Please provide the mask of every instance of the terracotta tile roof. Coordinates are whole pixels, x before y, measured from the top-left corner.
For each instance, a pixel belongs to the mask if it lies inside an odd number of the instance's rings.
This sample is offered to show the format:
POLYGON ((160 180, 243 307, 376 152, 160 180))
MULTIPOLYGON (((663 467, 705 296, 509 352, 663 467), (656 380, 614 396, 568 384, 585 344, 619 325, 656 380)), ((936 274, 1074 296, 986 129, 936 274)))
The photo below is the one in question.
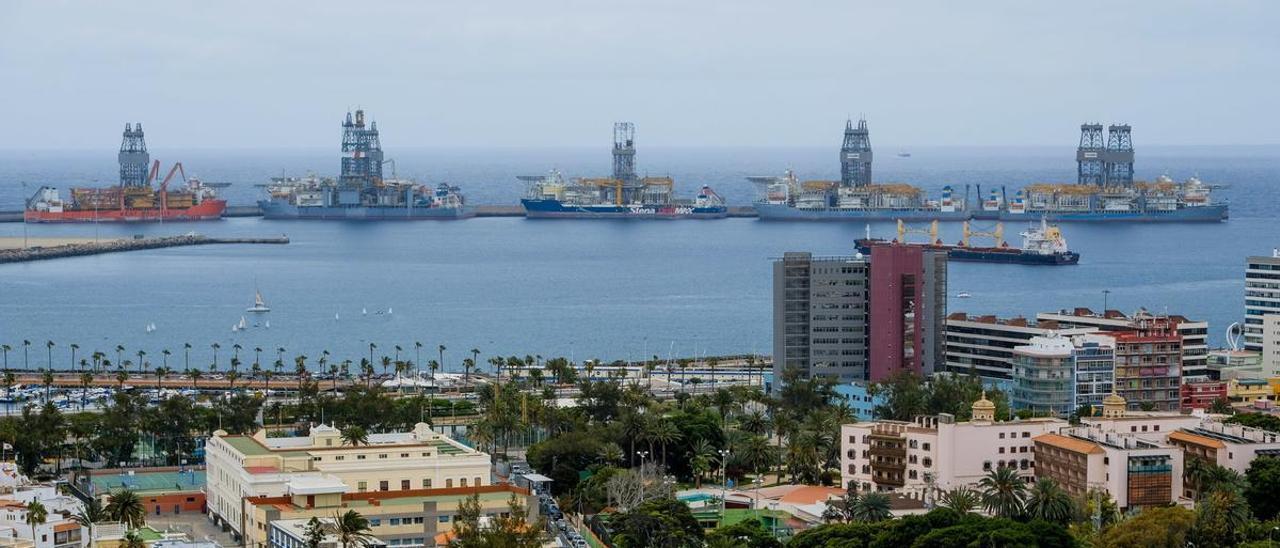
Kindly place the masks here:
POLYGON ((845 491, 839 488, 818 486, 799 486, 801 487, 785 494, 779 499, 780 501, 795 504, 811 504, 824 501, 833 496, 841 496, 845 491))
POLYGON ((1104 453, 1104 450, 1095 443, 1070 437, 1052 433, 1048 433, 1034 437, 1034 441, 1042 443, 1077 453, 1092 454, 1104 453))
POLYGON ((1172 441, 1180 441, 1194 445, 1211 447, 1221 449, 1226 447, 1222 441, 1205 436, 1182 431, 1176 431, 1169 434, 1168 438, 1172 441))

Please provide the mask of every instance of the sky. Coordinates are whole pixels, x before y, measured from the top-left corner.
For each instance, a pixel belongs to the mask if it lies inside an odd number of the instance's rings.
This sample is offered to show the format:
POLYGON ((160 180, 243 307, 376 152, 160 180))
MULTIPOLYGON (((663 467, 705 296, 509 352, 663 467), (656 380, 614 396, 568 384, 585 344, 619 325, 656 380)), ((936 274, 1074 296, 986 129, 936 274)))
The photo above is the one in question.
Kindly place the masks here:
POLYGON ((124 122, 143 121, 149 139, 174 148, 332 147, 346 110, 361 107, 378 122, 385 146, 584 146, 609 141, 613 121, 633 121, 640 146, 831 146, 848 116, 866 116, 876 145, 1074 145, 1081 122, 1131 123, 1136 145, 1280 144, 1280 31, 1280 1, 1091 1, 1053 2, 661 0, 320 2, 0 0, 0 103, 6 107, 0 149, 93 149, 117 146, 124 122))

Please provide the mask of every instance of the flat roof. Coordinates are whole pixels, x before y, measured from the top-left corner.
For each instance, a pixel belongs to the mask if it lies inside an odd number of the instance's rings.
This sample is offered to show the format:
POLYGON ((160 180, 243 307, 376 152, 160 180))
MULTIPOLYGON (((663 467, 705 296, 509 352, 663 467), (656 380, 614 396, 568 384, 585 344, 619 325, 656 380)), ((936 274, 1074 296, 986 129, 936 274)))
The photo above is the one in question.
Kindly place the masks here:
POLYGON ((544 475, 535 473, 530 473, 528 474, 523 474, 523 477, 529 481, 542 483, 547 482, 553 482, 552 478, 550 478, 544 475))
POLYGON ((1201 434, 1184 431, 1176 431, 1169 434, 1169 440, 1181 441, 1197 445, 1212 447, 1220 449, 1225 447, 1225 443, 1217 439, 1201 434))
POLYGON ((185 492, 200 491, 206 483, 206 472, 202 470, 191 470, 186 472, 170 471, 142 472, 135 471, 132 475, 127 473, 119 474, 107 474, 90 476, 95 494, 109 493, 127 489, 131 490, 141 495, 155 494, 171 492, 185 492))

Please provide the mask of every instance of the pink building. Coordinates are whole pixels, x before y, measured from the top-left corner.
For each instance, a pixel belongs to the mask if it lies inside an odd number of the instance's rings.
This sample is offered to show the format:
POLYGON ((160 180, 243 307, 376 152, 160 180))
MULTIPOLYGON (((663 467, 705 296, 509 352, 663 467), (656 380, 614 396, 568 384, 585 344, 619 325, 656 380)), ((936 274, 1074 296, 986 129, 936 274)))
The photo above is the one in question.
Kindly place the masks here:
POLYGON ((942 367, 943 352, 946 296, 946 253, 927 251, 921 246, 893 244, 875 244, 871 248, 869 315, 870 368, 869 381, 881 381, 900 371, 907 370, 920 374, 930 374, 942 367))

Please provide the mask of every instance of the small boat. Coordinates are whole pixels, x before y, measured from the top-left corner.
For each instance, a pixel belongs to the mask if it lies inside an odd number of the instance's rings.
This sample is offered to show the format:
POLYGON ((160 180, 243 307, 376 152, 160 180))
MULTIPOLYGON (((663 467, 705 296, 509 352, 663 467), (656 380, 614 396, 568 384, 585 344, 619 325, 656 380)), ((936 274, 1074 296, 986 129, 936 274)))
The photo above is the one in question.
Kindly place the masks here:
POLYGON ((150 323, 145 326, 145 332, 150 333, 156 330, 156 327, 154 323, 150 323))
POLYGON ((268 319, 266 322, 265 320, 264 328, 270 329, 270 323, 268 319))
POLYGON ((243 330, 247 329, 247 324, 246 320, 244 316, 242 316, 240 320, 236 326, 237 330, 243 330))
POLYGON ((367 308, 362 308, 362 315, 367 315, 367 308))
POLYGON ((265 313, 270 311, 270 309, 265 303, 260 292, 255 289, 255 298, 253 306, 246 309, 247 312, 256 313, 265 313))
POLYGON ((334 319, 336 321, 340 319, 339 314, 340 313, 335 312, 334 319))
POLYGON ((956 294, 957 299, 958 298, 971 298, 972 296, 970 293, 966 292, 960 292, 956 294))
POLYGON ((387 314, 390 315, 393 313, 392 309, 390 306, 387 311, 387 314))

